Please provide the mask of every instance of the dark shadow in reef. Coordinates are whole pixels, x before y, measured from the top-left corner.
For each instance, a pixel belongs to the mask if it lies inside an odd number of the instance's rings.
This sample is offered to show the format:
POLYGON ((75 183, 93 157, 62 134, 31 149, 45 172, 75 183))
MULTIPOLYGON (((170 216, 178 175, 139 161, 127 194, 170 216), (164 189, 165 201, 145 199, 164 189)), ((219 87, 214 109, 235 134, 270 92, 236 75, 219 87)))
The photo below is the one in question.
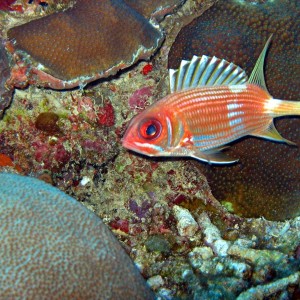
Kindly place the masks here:
POLYGON ((5 109, 10 105, 12 98, 13 90, 8 88, 6 85, 6 81, 10 76, 10 70, 9 63, 4 46, 4 42, 0 37, 0 118, 1 118, 5 109))

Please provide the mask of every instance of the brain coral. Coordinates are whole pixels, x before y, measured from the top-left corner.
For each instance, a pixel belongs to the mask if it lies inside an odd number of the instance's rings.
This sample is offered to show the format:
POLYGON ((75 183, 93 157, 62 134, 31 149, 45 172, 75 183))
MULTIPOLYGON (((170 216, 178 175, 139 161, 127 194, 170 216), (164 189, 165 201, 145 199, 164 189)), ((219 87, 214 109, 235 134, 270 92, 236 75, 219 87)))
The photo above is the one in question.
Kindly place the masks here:
POLYGON ((14 174, 0 173, 0 228, 1 232, 0 253, 0 281, 1 299, 117 299, 153 299, 152 294, 144 282, 142 277, 116 239, 99 218, 75 200, 57 189, 39 180, 14 174))

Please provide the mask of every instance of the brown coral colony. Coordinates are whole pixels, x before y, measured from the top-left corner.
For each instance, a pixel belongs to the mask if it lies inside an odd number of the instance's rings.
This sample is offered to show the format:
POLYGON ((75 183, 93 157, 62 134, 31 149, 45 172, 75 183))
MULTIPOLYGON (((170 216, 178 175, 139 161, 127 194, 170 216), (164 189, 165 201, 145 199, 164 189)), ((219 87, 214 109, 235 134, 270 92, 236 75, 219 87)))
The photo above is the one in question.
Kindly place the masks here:
POLYGON ((146 18, 120 0, 104 1, 90 1, 78 0, 72 7, 62 12, 55 13, 8 30, 8 39, 15 42, 13 46, 20 57, 25 60, 29 60, 36 68, 33 73, 45 72, 48 76, 43 80, 50 80, 51 76, 65 83, 60 85, 43 82, 35 82, 40 85, 44 84, 52 88, 66 88, 85 84, 96 79, 108 76, 115 73, 119 70, 131 65, 139 59, 149 57, 162 42, 163 36, 160 30, 156 29, 146 18), (118 45, 127 45, 121 47, 118 45))

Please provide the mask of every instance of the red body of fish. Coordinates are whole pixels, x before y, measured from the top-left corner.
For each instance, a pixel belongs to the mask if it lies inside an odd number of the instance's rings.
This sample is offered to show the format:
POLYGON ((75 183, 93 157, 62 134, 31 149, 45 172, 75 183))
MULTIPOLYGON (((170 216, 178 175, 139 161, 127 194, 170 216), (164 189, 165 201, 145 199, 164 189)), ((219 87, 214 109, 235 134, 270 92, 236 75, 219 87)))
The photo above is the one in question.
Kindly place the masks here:
POLYGON ((244 84, 242 85, 203 87, 189 89, 173 93, 160 100, 132 119, 123 140, 124 147, 148 156, 189 156, 206 161, 219 162, 215 155, 224 145, 247 135, 258 136, 279 141, 290 142, 282 138, 273 125, 273 118, 279 116, 300 114, 300 102, 273 99, 267 91, 254 84, 244 84))

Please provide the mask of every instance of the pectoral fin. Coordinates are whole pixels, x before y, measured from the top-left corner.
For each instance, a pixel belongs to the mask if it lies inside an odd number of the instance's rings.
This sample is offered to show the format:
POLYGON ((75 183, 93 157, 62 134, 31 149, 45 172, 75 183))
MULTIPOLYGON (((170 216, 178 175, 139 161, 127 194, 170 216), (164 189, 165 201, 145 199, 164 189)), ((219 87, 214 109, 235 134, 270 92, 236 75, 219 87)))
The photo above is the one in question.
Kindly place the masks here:
POLYGON ((255 136, 260 137, 275 141, 279 142, 283 142, 288 144, 291 145, 297 146, 297 144, 282 137, 275 127, 274 123, 272 122, 266 130, 262 132, 254 134, 251 135, 255 136))

